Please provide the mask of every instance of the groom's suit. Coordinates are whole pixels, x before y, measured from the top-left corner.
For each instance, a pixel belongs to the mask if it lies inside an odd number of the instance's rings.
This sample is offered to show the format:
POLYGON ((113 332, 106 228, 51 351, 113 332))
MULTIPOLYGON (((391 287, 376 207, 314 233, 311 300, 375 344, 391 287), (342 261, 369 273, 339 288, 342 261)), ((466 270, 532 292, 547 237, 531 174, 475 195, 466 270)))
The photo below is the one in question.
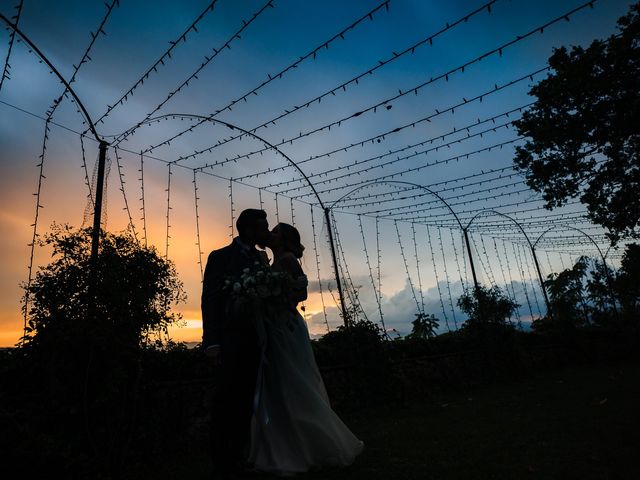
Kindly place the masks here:
POLYGON ((201 306, 203 321, 203 349, 216 345, 221 347, 222 354, 217 399, 212 411, 212 456, 217 467, 224 468, 245 460, 244 452, 248 442, 257 372, 259 364, 259 352, 258 340, 252 318, 235 314, 229 294, 223 290, 225 280, 239 277, 245 268, 255 269, 255 262, 265 262, 256 248, 246 246, 236 237, 232 243, 225 247, 211 252, 208 258, 204 274, 201 306))

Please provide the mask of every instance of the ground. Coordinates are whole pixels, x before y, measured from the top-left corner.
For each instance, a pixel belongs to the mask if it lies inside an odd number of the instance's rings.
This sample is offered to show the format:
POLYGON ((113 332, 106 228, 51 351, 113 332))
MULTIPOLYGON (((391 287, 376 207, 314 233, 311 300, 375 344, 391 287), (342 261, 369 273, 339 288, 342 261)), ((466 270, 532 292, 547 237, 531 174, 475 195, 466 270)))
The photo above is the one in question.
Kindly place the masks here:
MULTIPOLYGON (((344 421, 366 444, 366 450, 351 467, 299 475, 304 479, 504 479, 640 479, 640 362, 635 360, 596 366, 585 365, 544 372, 522 380, 479 388, 465 392, 447 393, 417 401, 402 408, 378 408, 341 415, 344 421)), ((208 457, 203 453, 195 453, 164 460, 142 469, 140 478, 167 479, 210 479, 208 457)))

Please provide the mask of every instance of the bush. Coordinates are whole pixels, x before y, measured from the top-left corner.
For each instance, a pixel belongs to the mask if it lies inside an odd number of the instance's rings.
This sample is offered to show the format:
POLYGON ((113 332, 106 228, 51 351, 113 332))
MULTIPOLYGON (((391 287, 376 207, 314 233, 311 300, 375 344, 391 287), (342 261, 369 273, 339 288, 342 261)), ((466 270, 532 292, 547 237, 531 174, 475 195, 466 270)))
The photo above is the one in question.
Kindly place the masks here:
POLYGON ((39 270, 31 284, 25 285, 24 308, 28 314, 28 329, 16 353, 31 384, 36 392, 30 401, 32 428, 42 436, 45 449, 57 445, 66 445, 77 454, 70 462, 83 458, 87 465, 106 467, 114 476, 123 463, 133 437, 142 371, 141 355, 144 347, 152 344, 152 336, 166 332, 169 325, 178 321, 180 317, 170 311, 172 305, 185 299, 185 295, 172 263, 159 256, 155 249, 142 247, 130 235, 101 232, 99 253, 94 271, 91 262, 91 229, 78 229, 55 225, 40 243, 53 249, 53 261, 39 270))
POLYGON ((393 377, 386 347, 389 342, 386 338, 385 332, 376 324, 368 320, 351 317, 351 321, 346 325, 341 326, 313 342, 316 359, 322 371, 332 370, 330 374, 324 376, 332 403, 340 408, 352 408, 356 409, 389 401, 398 396, 397 379, 393 377))
POLYGON ((426 339, 436 337, 436 330, 439 324, 439 320, 432 314, 418 313, 412 323, 412 332, 405 338, 417 338, 426 339))
POLYGON ((457 303, 461 310, 466 313, 468 318, 462 325, 462 329, 471 334, 485 334, 491 332, 498 332, 511 331, 515 328, 509 320, 515 310, 520 306, 512 300, 503 294, 499 287, 494 285, 491 289, 479 285, 477 289, 471 289, 458 299, 457 303))

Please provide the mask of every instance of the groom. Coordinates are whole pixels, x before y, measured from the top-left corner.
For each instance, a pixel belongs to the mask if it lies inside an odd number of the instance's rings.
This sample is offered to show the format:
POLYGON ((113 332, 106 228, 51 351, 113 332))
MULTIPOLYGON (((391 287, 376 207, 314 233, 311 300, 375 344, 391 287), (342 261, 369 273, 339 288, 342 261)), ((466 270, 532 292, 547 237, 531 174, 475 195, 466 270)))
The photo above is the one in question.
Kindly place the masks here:
POLYGON ((262 210, 248 209, 241 212, 236 223, 238 234, 228 246, 211 252, 208 258, 204 274, 201 304, 203 323, 203 336, 202 347, 206 356, 219 371, 218 395, 212 410, 211 438, 212 442, 210 446, 214 470, 220 476, 241 471, 245 465, 245 450, 248 444, 251 418, 253 411, 253 399, 259 362, 258 338, 251 318, 235 314, 230 297, 223 289, 226 279, 239 277, 245 268, 255 269, 255 262, 266 262, 266 255, 254 247, 267 245, 270 235, 266 212, 262 210))

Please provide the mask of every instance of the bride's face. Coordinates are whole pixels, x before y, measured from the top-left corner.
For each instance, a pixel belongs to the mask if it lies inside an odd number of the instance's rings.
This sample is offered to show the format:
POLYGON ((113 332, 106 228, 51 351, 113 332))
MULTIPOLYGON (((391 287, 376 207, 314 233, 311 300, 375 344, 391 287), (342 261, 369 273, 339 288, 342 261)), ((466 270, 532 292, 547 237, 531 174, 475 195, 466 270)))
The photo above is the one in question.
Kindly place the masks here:
POLYGON ((278 248, 282 246, 283 241, 281 232, 279 230, 278 225, 271 230, 270 239, 270 243, 268 246, 272 248, 278 248))

